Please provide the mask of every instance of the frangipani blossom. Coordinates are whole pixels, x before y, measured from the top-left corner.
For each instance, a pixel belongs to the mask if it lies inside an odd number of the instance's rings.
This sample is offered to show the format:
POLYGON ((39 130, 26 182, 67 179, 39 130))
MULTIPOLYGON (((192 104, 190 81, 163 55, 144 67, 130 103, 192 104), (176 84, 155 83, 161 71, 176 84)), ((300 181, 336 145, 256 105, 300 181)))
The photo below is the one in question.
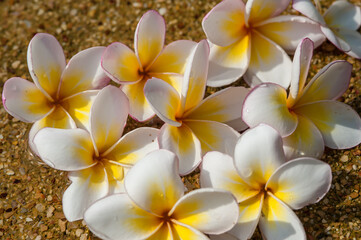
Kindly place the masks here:
POLYGON ((185 188, 178 173, 178 162, 175 154, 166 150, 158 150, 150 153, 137 163, 127 174, 124 181, 126 193, 112 195, 98 201, 88 208, 85 213, 84 218, 90 230, 103 239, 112 240, 155 239, 153 240, 182 239, 192 240, 209 239, 203 234, 220 234, 231 229, 237 222, 239 212, 236 200, 230 192, 222 190, 208 189, 198 189, 184 195, 185 188))
POLYGON ((310 0, 293 0, 293 8, 319 24, 321 30, 328 40, 335 45, 335 46, 349 55, 356 58, 361 58, 361 34, 357 30, 361 25, 361 8, 343 0, 334 1, 322 17, 310 0))
POLYGON ((151 10, 143 15, 138 24, 135 32, 134 43, 135 53, 124 44, 117 42, 108 46, 103 56, 102 63, 102 67, 111 79, 118 83, 122 84, 122 89, 129 99, 130 105, 130 115, 138 121, 146 121, 154 116, 154 112, 145 98, 143 91, 144 86, 148 79, 155 77, 170 83, 181 74, 183 74, 187 57, 195 45, 195 42, 186 40, 178 40, 164 47, 164 43, 166 28, 164 19, 158 12, 151 10))
POLYGON ((224 0, 214 7, 204 18, 202 23, 203 29, 211 43, 210 60, 210 64, 207 84, 214 87, 223 86, 231 83, 235 81, 243 75, 247 83, 252 87, 263 82, 274 82, 286 88, 289 86, 291 73, 290 71, 292 63, 286 52, 293 53, 301 40, 306 37, 310 38, 315 42, 317 46, 324 41, 324 37, 317 24, 302 16, 284 15, 279 16, 289 5, 290 0, 248 0, 245 5, 242 0, 224 0))
MULTIPOLYGON (((235 148, 234 159, 230 156, 219 152, 209 152, 204 157, 201 169, 201 187, 211 187, 231 191, 236 197, 239 204, 240 216, 237 225, 227 233, 241 239, 249 239, 253 234, 258 223, 264 239, 271 240, 291 239, 298 240, 306 239, 306 234, 300 221, 296 215, 291 209, 299 209, 309 204, 318 202, 328 191, 331 185, 332 173, 329 165, 319 160, 313 158, 303 157, 286 162, 282 146, 282 138, 274 129, 266 125, 260 125, 243 133, 235 148)), ((234 239, 225 237, 224 239, 234 239)))
POLYGON ((35 137, 34 142, 38 150, 41 159, 50 166, 58 170, 69 171, 69 178, 72 182, 63 195, 63 210, 66 218, 70 221, 82 219, 85 209, 98 199, 114 193, 123 192, 123 180, 125 172, 130 167, 149 152, 159 148, 155 138, 160 130, 152 128, 139 128, 126 134, 122 137, 123 130, 128 116, 129 108, 129 103, 127 97, 119 88, 112 86, 107 86, 101 90, 95 99, 90 112, 90 133, 82 129, 65 129, 45 128, 39 131, 35 137))
POLYGON ((89 114, 91 103, 99 90, 89 90, 91 89, 100 88, 108 84, 109 80, 104 73, 100 66, 101 57, 106 47, 93 47, 80 52, 73 57, 67 65, 62 47, 56 39, 50 34, 40 33, 35 35, 29 44, 27 56, 29 70, 34 83, 18 77, 12 78, 5 82, 2 96, 3 104, 8 113, 22 121, 34 123, 29 134, 29 143, 33 151, 37 152, 33 145, 33 139, 36 133, 41 129, 45 127, 64 128, 75 128, 77 127, 88 128, 89 114))
POLYGON ((233 150, 236 142, 239 136, 239 133, 224 123, 229 123, 238 130, 242 130, 246 127, 240 118, 241 114, 241 106, 248 89, 241 87, 231 87, 218 92, 203 100, 206 84, 208 65, 208 61, 209 48, 206 40, 202 40, 194 49, 187 64, 186 70, 183 79, 179 79, 178 85, 174 87, 164 81, 157 79, 150 79, 145 86, 144 90, 146 98, 153 108, 156 113, 165 123, 162 127, 158 139, 160 147, 176 153, 180 161, 180 173, 183 175, 187 174, 194 170, 200 163, 202 155, 208 151, 215 150, 227 153, 233 150))
POLYGON ((361 142, 361 120, 358 114, 349 106, 336 100, 347 90, 350 78, 352 68, 351 64, 345 61, 336 61, 332 62, 319 71, 305 87, 306 80, 313 50, 313 44, 311 40, 305 39, 300 44, 295 53, 293 62, 291 86, 288 95, 284 88, 278 85, 271 83, 262 84, 254 88, 249 94, 244 102, 242 115, 243 119, 250 127, 254 127, 261 123, 267 124, 275 128, 284 138, 285 151, 288 159, 300 156, 320 157, 324 149, 324 145, 331 148, 338 149, 350 148, 357 145, 361 142))

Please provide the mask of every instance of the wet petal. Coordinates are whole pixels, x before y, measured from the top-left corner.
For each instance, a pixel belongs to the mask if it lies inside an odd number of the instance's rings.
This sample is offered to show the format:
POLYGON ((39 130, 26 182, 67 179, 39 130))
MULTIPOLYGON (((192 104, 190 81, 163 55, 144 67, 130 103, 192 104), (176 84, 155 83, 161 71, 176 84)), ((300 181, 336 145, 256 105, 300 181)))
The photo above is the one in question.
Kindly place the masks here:
POLYGON ((259 226, 262 233, 266 239, 278 239, 307 240, 306 235, 302 224, 294 212, 282 202, 271 194, 269 192, 266 198, 265 196, 264 204, 262 210, 262 214, 260 220, 259 226))
POLYGON ((78 127, 85 129, 89 131, 90 131, 90 123, 89 118, 91 106, 100 90, 86 90, 88 91, 81 92, 63 100, 61 103, 62 107, 66 110, 75 122, 78 127))
POLYGON ((56 169, 66 171, 74 171, 87 168, 95 163, 93 159, 94 150, 91 139, 87 131, 80 129, 66 129, 48 128, 44 128, 35 135, 34 143, 41 159, 50 166, 56 169))
POLYGON ((310 157, 321 158, 324 150, 324 141, 322 135, 316 126, 308 119, 298 114, 298 122, 297 127, 293 133, 287 137, 283 138, 283 146, 286 157, 288 160, 304 156, 310 157))
POLYGON ((157 12, 153 10, 150 10, 143 15, 138 24, 135 34, 135 41, 134 45, 135 51, 144 70, 152 64, 155 59, 159 54, 163 48, 164 44, 165 34, 166 29, 165 22, 162 16, 157 12))
POLYGON ((185 188, 178 174, 178 161, 175 154, 166 150, 156 150, 147 155, 129 170, 125 178, 125 189, 131 199, 140 207, 150 212, 163 216, 164 213, 170 211, 173 206, 184 193, 185 188))
POLYGON ((203 120, 207 120, 221 122, 225 123, 240 118, 242 113, 242 109, 241 107, 246 96, 249 92, 249 89, 242 87, 231 87, 219 91, 211 95, 202 101, 198 106, 194 108, 189 112, 185 113, 185 118, 190 119, 203 120))
POLYGON ((280 86, 270 83, 266 83, 257 86, 249 93, 244 102, 242 111, 242 115, 243 121, 251 127, 255 127, 261 123, 267 124, 276 129, 282 136, 286 136, 291 134, 295 130, 297 126, 297 117, 294 113, 289 111, 286 101, 287 95, 286 90, 280 86))
POLYGON ((319 24, 305 17, 299 16, 286 15, 282 15, 274 18, 269 19, 259 24, 256 28, 258 32, 259 32, 274 42, 279 45, 287 52, 293 54, 296 49, 299 42, 306 38, 310 39, 315 43, 315 48, 322 44, 325 40, 325 37, 321 31, 319 24))
POLYGON ((198 166, 201 161, 201 155, 202 151, 200 142, 191 129, 184 124, 179 127, 175 127, 168 124, 164 124, 160 131, 159 138, 159 145, 161 149, 165 149, 169 150, 173 152, 178 156, 179 160, 179 171, 181 175, 185 175, 191 172, 198 166))
POLYGON ((232 157, 228 155, 219 152, 213 151, 214 152, 209 152, 203 157, 203 161, 201 167, 200 183, 202 188, 205 187, 210 187, 218 189, 224 189, 229 191, 236 196, 238 202, 240 202, 253 197, 258 194, 259 190, 254 189, 242 180, 235 168, 232 157))
POLYGON ((342 96, 343 93, 347 90, 349 83, 352 69, 352 65, 345 61, 334 61, 322 68, 313 78, 307 85, 304 90, 302 95, 299 99, 296 104, 298 106, 309 103, 322 100, 334 100, 342 96))
POLYGON ((276 130, 267 125, 263 125, 263 124, 244 132, 237 143, 234 154, 234 160, 235 166, 242 179, 255 189, 258 189, 264 185, 276 169, 286 161, 285 156, 284 156, 282 139, 276 130))
POLYGON ((141 69, 136 56, 133 51, 123 44, 118 42, 115 42, 108 46, 104 52, 102 58, 101 65, 107 75, 114 81, 118 83, 127 84, 131 84, 135 82, 140 81, 143 77, 138 73, 141 69))
POLYGON ((192 131, 199 140, 201 144, 202 148, 202 155, 209 151, 219 151, 226 154, 233 155, 235 145, 240 135, 237 131, 225 124, 213 121, 201 120, 187 120, 182 123, 187 125, 192 131))
POLYGON ((335 28, 343 29, 343 28, 356 31, 360 26, 361 24, 361 11, 360 7, 357 6, 350 3, 346 1, 334 1, 324 14, 324 18, 328 26, 335 28))
POLYGON ((292 7, 297 11, 301 13, 309 18, 314 21, 322 25, 326 25, 326 24, 323 18, 316 8, 310 0, 293 0, 292 5, 293 3, 292 7))
POLYGON ((288 6, 290 2, 290 0, 283 0, 279 1, 275 0, 270 0, 266 1, 262 0, 251 0, 246 3, 246 17, 248 24, 254 24, 261 21, 278 15, 282 13, 288 6))
POLYGON ((157 115, 165 122, 169 124, 177 127, 181 125, 181 123, 177 121, 176 117, 178 110, 180 106, 180 100, 179 93, 170 85, 161 79, 157 79, 153 78, 153 79, 148 80, 144 88, 144 93, 147 100, 150 104, 157 115))
POLYGON ((184 74, 186 62, 196 44, 195 42, 187 40, 179 40, 173 42, 166 46, 152 65, 149 69, 150 75, 153 73, 177 73, 184 74))
POLYGON ((98 164, 94 166, 80 171, 70 172, 68 176, 72 183, 66 190, 64 193, 62 201, 64 214, 68 221, 72 222, 78 220, 83 219, 84 213, 87 208, 96 201, 104 197, 108 194, 109 186, 106 173, 104 168, 102 164, 98 164))
POLYGON ((144 239, 153 234, 160 226, 162 224, 158 218, 135 205, 126 194, 118 194, 114 195, 111 195, 96 202, 87 209, 84 215, 84 219, 91 231, 95 233, 98 236, 104 239, 122 239, 126 240, 131 239, 144 239))
POLYGON ((103 154, 107 159, 115 161, 119 163, 131 166, 144 157, 150 152, 159 149, 158 143, 156 139, 158 134, 159 134, 159 130, 154 128, 145 127, 141 127, 133 130, 124 135, 112 148, 107 151, 107 153, 103 154))
POLYGON ((332 179, 332 174, 330 166, 328 164, 316 159, 303 157, 288 162, 283 165, 272 175, 267 183, 266 188, 271 191, 275 196, 293 209, 299 209, 307 205, 315 203, 323 198, 330 188, 332 179))
POLYGON ((62 99, 83 91, 99 88, 101 88, 108 84, 110 79, 105 75, 105 73, 101 67, 101 58, 104 51, 106 47, 94 47, 87 49, 80 52, 71 58, 67 66, 63 72, 61 78, 60 88, 59 93, 59 98, 62 99))
POLYGON ((129 105, 128 100, 124 93, 118 88, 113 86, 109 86, 104 88, 99 92, 94 101, 91 108, 90 121, 90 125, 92 138, 97 149, 98 153, 102 153, 108 149, 113 145, 121 138, 123 131, 128 115, 129 109, 129 105))
POLYGON ((237 0, 226 0, 221 2, 212 9, 204 18, 202 22, 202 26, 205 33, 209 41, 219 46, 226 46, 231 44, 237 41, 246 34, 245 22, 244 15, 244 2, 237 0))
MULTIPOLYGON (((280 85, 285 88, 289 87, 291 76, 292 62, 287 54, 281 47, 265 37, 256 31, 252 31, 251 42, 251 56, 249 66, 247 71, 254 75, 263 82, 269 82, 276 83, 280 85)), ((254 86, 258 83, 246 81, 250 86, 254 86)))
POLYGON ((43 93, 50 96, 54 99, 58 91, 61 75, 65 67, 66 63, 64 54, 61 46, 54 36, 44 33, 37 33, 32 39, 29 44, 27 55, 27 59, 28 63, 29 71, 37 87, 43 91, 43 93))
POLYGON ((214 44, 210 44, 210 52, 209 61, 208 76, 207 85, 213 87, 217 87, 226 85, 230 84, 234 82, 242 76, 246 71, 248 67, 251 55, 250 36, 246 35, 240 40, 228 46, 222 47, 214 44))
POLYGON ((295 109, 296 113, 306 117, 312 121, 320 131, 323 137, 326 146, 335 149, 344 149, 353 147, 361 143, 361 120, 358 114, 349 106, 343 103, 336 101, 321 101, 305 105, 304 105, 295 109))
POLYGON ((143 122, 148 120, 152 118, 155 114, 151 106, 146 99, 145 95, 144 94, 144 87, 147 81, 143 80, 139 82, 134 84, 124 85, 121 87, 122 91, 126 94, 129 100, 130 109, 129 111, 129 115, 134 119, 138 121, 143 122))
POLYGON ((10 79, 5 82, 2 97, 3 104, 7 112, 16 118, 22 121, 27 122, 34 122, 44 117, 49 114, 53 107, 51 103, 37 87, 33 83, 21 78, 15 77, 10 79))
POLYGON ((202 232, 209 234, 219 234, 228 231, 236 224, 239 214, 238 209, 238 205, 235 198, 230 192, 222 190, 217 190, 210 188, 201 188, 193 191, 181 197, 169 214, 177 221, 194 228, 202 232))

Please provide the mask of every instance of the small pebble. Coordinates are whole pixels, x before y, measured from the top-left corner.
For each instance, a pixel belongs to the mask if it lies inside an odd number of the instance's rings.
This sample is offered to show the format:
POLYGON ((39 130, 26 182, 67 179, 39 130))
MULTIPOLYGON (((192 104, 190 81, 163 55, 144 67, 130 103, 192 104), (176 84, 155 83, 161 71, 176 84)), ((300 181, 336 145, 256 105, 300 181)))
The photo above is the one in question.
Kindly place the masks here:
POLYGON ((28 218, 25 219, 27 223, 28 222, 32 222, 33 220, 33 219, 28 217, 28 218))
POLYGON ((18 68, 18 66, 19 66, 21 62, 18 60, 14 62, 13 62, 11 66, 13 66, 11 67, 15 69, 18 68))
POLYGON ((45 206, 42 204, 40 203, 35 206, 35 207, 37 211, 41 213, 42 212, 45 210, 45 206))
POLYGON ((343 155, 340 159, 341 162, 347 162, 348 160, 348 156, 347 155, 343 155))

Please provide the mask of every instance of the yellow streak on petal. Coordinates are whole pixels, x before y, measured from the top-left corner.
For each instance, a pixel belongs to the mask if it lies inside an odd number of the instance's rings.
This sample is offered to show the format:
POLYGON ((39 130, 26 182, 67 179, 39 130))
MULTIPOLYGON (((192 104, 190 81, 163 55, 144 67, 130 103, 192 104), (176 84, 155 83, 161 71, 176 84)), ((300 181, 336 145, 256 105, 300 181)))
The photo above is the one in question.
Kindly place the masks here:
POLYGON ((123 181, 124 177, 124 168, 121 166, 111 163, 110 162, 106 160, 102 160, 102 162, 107 173, 108 177, 108 179, 113 179, 119 181, 123 181))
POLYGON ((291 29, 291 25, 286 22, 276 22, 274 23, 266 24, 258 27, 256 28, 261 34, 266 36, 273 41, 277 43, 282 45, 284 43, 285 46, 290 40, 285 33, 291 29))
POLYGON ((35 88, 31 89, 27 89, 22 97, 21 101, 24 102, 25 108, 28 112, 34 114, 38 115, 42 115, 48 113, 53 106, 52 104, 44 95, 39 89, 35 88))
POLYGON ((119 147, 119 145, 114 148, 111 152, 106 155, 107 158, 120 163, 125 164, 133 165, 134 164, 140 159, 139 154, 130 151, 135 149, 134 145, 131 143, 122 143, 119 147))
POLYGON ((149 65, 153 62, 162 49, 163 43, 162 44, 163 39, 153 39, 145 41, 145 39, 141 38, 140 38, 138 42, 138 55, 143 67, 143 69, 147 69, 147 67, 151 67, 149 65))
POLYGON ((115 70, 115 74, 119 79, 121 81, 129 82, 133 82, 139 80, 141 77, 139 73, 140 67, 137 59, 134 53, 132 52, 128 52, 130 53, 123 53, 123 55, 119 56, 118 60, 117 61, 117 67, 115 70))
POLYGON ((178 200, 179 195, 177 194, 179 193, 174 190, 174 186, 172 185, 173 181, 170 180, 169 182, 165 182, 160 185, 158 183, 154 182, 150 184, 149 185, 149 200, 150 204, 149 204, 151 211, 159 215, 164 215, 164 214, 169 212, 173 206, 178 200))
POLYGON ((233 38, 240 38, 245 35, 246 28, 245 27, 244 12, 237 9, 233 11, 228 14, 229 19, 224 20, 223 25, 223 31, 227 34, 231 36, 233 38))
POLYGON ((260 66, 266 64, 271 64, 274 59, 271 50, 273 47, 270 42, 266 41, 266 40, 259 36, 259 34, 254 32, 252 32, 251 41, 251 60, 252 64, 255 64, 255 67, 260 66))
POLYGON ((249 23, 252 24, 259 22, 268 18, 273 14, 274 8, 276 8, 276 6, 272 6, 273 3, 274 5, 273 1, 253 1, 253 3, 250 14, 249 23))
POLYGON ((283 206, 276 200, 272 197, 270 195, 266 194, 264 201, 264 203, 262 209, 262 213, 267 221, 270 228, 274 228, 275 229, 277 228, 280 221, 287 222, 288 218, 286 217, 288 216, 285 207, 283 206))
POLYGON ((179 61, 181 60, 179 56, 173 52, 163 52, 151 66, 149 69, 149 72, 153 72, 158 73, 162 72, 183 74, 185 69, 185 62, 179 61))
POLYGON ((303 116, 307 118, 313 122, 321 132, 329 132, 333 130, 334 129, 333 125, 335 124, 332 118, 332 113, 331 115, 330 109, 328 109, 319 104, 315 105, 313 104, 309 104, 311 105, 305 105, 301 107, 297 108, 294 109, 294 112, 303 116))
POLYGON ((61 73, 60 67, 54 66, 50 67, 48 68, 50 69, 44 69, 40 68, 38 69, 34 69, 34 71, 37 77, 39 83, 42 88, 54 99, 56 99, 62 71, 61 73))
POLYGON ((72 127, 70 123, 71 121, 70 117, 69 117, 63 109, 62 107, 56 107, 52 113, 47 116, 39 121, 39 126, 41 126, 41 128, 48 127, 56 128, 67 129, 72 127))
POLYGON ((225 175, 230 179, 230 181, 226 181, 224 186, 220 187, 223 189, 227 190, 231 192, 236 196, 238 202, 239 201, 243 201, 243 199, 247 199, 252 197, 258 194, 259 190, 253 188, 244 182, 237 172, 231 171, 233 172, 229 172, 225 175))
POLYGON ((195 223, 196 224, 200 222, 208 221, 209 217, 209 215, 205 212, 200 212, 199 210, 203 207, 200 201, 191 201, 193 202, 186 201, 188 202, 183 202, 179 204, 174 214, 170 217, 180 222, 191 226, 195 223))
POLYGON ((173 74, 159 73, 155 73, 153 72, 149 74, 151 78, 152 77, 153 77, 164 80, 166 82, 169 84, 179 93, 181 92, 182 83, 183 79, 183 75, 179 74, 173 74))
POLYGON ((167 223, 164 222, 163 224, 154 234, 147 238, 147 240, 172 240, 172 236, 169 228, 167 224, 167 223))
POLYGON ((238 222, 239 223, 244 223, 253 221, 257 219, 262 203, 264 196, 265 195, 261 192, 255 196, 251 198, 246 200, 239 203, 240 216, 238 222))
POLYGON ((60 87, 59 95, 59 99, 64 99, 62 98, 68 97, 76 93, 78 93, 82 91, 87 90, 91 88, 91 81, 87 79, 83 79, 85 73, 79 70, 77 71, 73 70, 72 74, 67 74, 64 79, 64 76, 63 78, 60 87))
POLYGON ((188 228, 182 226, 178 224, 172 224, 171 227, 172 225, 173 240, 179 240, 192 239, 196 240, 199 239, 199 236, 194 232, 188 228))
POLYGON ((169 124, 169 131, 171 142, 176 143, 177 148, 180 153, 184 153, 186 155, 192 148, 193 150, 194 141, 195 137, 193 133, 187 126, 183 125, 179 126, 181 127, 177 127, 171 126, 169 124))
POLYGON ((201 144, 202 152, 203 153, 205 153, 209 151, 218 150, 218 146, 220 145, 223 140, 219 139, 219 133, 218 133, 211 128, 209 124, 203 122, 191 121, 184 121, 183 123, 188 126, 199 140, 201 144))
POLYGON ((89 188, 93 189, 91 190, 96 190, 102 188, 104 183, 104 181, 108 181, 106 176, 104 166, 103 164, 99 162, 98 164, 89 168, 79 171, 79 174, 82 180, 85 182, 88 180, 89 180, 89 188))

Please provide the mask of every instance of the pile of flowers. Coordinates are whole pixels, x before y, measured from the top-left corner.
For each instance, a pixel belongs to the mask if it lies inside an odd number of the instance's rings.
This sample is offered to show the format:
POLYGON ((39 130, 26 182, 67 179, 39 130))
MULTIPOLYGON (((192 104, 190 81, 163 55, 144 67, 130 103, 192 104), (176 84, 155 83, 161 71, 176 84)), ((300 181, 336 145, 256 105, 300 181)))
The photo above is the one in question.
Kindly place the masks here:
POLYGON ((63 212, 69 221, 84 219, 90 230, 104 239, 250 239, 258 225, 265 239, 306 239, 304 228, 293 210, 319 201, 331 187, 332 173, 329 165, 319 160, 325 148, 342 149, 354 147, 361 143, 361 118, 351 107, 336 100, 347 90, 353 65, 345 61, 335 61, 325 66, 307 83, 307 77, 314 49, 327 39, 339 49, 356 58, 361 58, 361 35, 357 31, 361 24, 361 9, 345 1, 335 1, 322 17, 309 0, 293 0, 293 8, 306 16, 281 15, 291 0, 248 0, 246 4, 241 0, 224 0, 213 8, 204 18, 202 23, 207 39, 198 43, 187 40, 179 40, 164 46, 166 27, 164 19, 155 11, 147 11, 140 20, 135 32, 134 51, 118 41, 106 47, 95 47, 79 52, 66 63, 62 48, 54 37, 45 33, 37 33, 30 42, 28 49, 28 65, 33 82, 17 77, 11 78, 5 83, 2 98, 5 109, 13 116, 25 122, 34 123, 29 133, 29 144, 33 152, 52 168, 68 172, 71 183, 63 195, 63 212), (160 129, 145 127, 135 129, 123 135, 128 116, 143 123, 156 115, 165 123, 160 129), (188 192, 180 178, 191 173, 200 168, 200 189, 188 192), (242 77, 250 87, 227 87, 204 98, 207 86, 218 87, 231 84, 242 77), (293 54, 293 62, 288 54, 293 54))

